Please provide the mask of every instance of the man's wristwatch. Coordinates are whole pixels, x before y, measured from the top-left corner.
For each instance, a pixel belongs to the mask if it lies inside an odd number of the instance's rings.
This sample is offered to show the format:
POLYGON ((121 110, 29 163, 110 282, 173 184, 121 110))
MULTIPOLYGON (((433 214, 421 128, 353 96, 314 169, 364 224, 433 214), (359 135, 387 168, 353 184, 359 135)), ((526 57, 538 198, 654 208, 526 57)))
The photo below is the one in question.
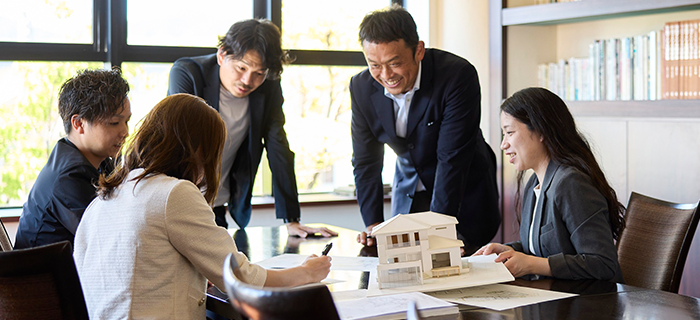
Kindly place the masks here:
POLYGON ((294 222, 299 223, 300 219, 299 217, 294 217, 292 218, 285 218, 283 219, 284 223, 292 223, 294 222))

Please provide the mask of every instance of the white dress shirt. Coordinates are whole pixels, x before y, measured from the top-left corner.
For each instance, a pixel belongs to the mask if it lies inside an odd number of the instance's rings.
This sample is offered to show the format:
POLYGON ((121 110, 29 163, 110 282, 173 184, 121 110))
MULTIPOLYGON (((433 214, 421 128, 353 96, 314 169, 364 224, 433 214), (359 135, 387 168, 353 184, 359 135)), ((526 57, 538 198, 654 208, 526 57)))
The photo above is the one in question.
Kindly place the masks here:
MULTIPOLYGON (((422 62, 419 62, 419 67, 417 76, 412 89, 405 93, 394 95, 388 92, 386 88, 384 90, 384 95, 392 100, 394 105, 395 125, 396 134, 398 137, 405 138, 407 132, 408 116, 411 104, 416 91, 420 89, 420 83, 422 72, 422 62)), ((424 185, 419 177, 416 189, 417 192, 426 190, 424 185)))

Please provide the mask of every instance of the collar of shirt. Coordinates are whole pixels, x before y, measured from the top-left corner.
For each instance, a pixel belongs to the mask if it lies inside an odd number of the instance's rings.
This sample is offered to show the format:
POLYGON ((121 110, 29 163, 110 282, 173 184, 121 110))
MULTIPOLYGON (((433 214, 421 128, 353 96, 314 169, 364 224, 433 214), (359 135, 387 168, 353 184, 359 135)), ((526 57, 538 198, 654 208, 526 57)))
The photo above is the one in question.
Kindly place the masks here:
POLYGON ((406 138, 408 117, 412 98, 415 92, 419 89, 422 70, 422 62, 420 62, 417 76, 413 87, 414 88, 404 94, 393 95, 385 89, 385 95, 393 101, 395 120, 395 125, 396 135, 399 137, 406 138))

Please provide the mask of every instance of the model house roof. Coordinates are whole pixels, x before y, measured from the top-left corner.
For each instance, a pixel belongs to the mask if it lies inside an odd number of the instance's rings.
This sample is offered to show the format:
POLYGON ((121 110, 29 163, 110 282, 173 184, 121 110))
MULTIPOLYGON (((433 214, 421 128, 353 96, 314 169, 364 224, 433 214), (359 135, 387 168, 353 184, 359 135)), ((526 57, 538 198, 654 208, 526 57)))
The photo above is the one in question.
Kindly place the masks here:
POLYGON ((460 247, 464 246, 463 242, 460 240, 431 235, 428 238, 429 242, 429 246, 428 250, 434 250, 455 247, 460 247))
POLYGON ((418 230, 427 229, 436 226, 452 224, 457 224, 458 222, 456 218, 451 216, 432 212, 420 212, 422 213, 403 214, 399 214, 384 222, 376 226, 372 230, 372 235, 393 234, 418 230))

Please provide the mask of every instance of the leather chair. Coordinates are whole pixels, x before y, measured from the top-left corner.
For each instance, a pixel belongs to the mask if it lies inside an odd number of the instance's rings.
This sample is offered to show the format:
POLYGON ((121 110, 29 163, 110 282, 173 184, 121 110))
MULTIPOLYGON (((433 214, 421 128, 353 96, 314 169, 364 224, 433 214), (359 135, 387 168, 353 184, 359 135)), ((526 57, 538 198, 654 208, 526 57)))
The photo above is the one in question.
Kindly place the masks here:
POLYGON ((629 285, 678 293, 682 274, 686 260, 700 217, 698 213, 698 203, 688 204, 679 204, 667 202, 632 192, 625 215, 626 225, 617 244, 618 255, 625 283, 629 285))
POLYGON ((331 295, 327 287, 323 284, 318 283, 290 288, 260 288, 251 286, 241 281, 236 275, 238 271, 238 264, 230 253, 224 262, 224 281, 230 302, 237 311, 252 320, 310 319, 340 320, 331 295))
POLYGON ((72 255, 72 248, 70 242, 65 241, 57 243, 34 248, 0 252, 0 297, 0 318, 5 319, 88 319, 88 314, 83 294, 72 255))
POLYGON ((0 219, 0 252, 9 251, 13 250, 12 244, 6 229, 5 229, 4 225, 0 219))

